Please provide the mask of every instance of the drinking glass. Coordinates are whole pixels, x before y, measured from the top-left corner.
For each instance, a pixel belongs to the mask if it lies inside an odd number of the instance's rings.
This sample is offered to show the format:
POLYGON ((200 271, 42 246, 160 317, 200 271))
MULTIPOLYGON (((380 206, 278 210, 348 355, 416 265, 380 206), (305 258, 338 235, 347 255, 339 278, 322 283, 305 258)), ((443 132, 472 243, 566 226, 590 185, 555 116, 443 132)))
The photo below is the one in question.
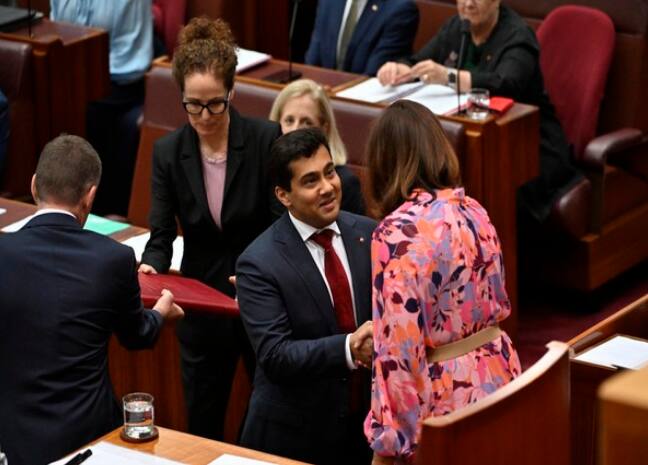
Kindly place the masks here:
POLYGON ((490 101, 489 92, 487 89, 477 88, 472 88, 468 94, 467 107, 466 113, 469 118, 477 120, 482 120, 487 118, 489 114, 489 105, 490 101))
POLYGON ((155 433, 154 420, 154 397, 150 394, 138 392, 128 394, 123 397, 124 429, 124 434, 129 438, 135 440, 145 440, 152 437, 155 433))

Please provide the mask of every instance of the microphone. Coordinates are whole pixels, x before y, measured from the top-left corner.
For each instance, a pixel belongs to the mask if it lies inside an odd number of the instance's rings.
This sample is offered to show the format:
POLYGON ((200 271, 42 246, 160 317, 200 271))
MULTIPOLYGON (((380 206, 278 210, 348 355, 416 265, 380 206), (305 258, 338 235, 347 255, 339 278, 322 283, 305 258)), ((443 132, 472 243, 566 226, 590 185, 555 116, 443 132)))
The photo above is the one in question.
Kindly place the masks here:
POLYGON ((292 71, 292 47, 293 37, 296 20, 299 4, 302 0, 293 0, 293 6, 292 15, 288 38, 288 69, 279 71, 267 76, 263 79, 273 82, 284 84, 288 83, 301 77, 302 73, 298 71, 292 71))
POLYGON ((460 71, 465 57, 466 42, 467 42, 471 27, 470 21, 467 19, 461 19, 460 29, 461 39, 458 58, 457 61, 456 92, 457 94, 457 115, 461 114, 460 101, 460 71))

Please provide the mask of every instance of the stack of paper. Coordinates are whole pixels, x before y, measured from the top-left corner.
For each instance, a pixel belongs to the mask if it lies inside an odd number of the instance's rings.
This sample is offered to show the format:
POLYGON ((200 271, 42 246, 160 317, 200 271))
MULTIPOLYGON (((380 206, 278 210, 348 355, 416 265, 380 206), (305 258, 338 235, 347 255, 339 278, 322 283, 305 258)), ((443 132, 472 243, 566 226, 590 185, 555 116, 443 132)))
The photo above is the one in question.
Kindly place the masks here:
MULTIPOLYGON (((146 244, 150 237, 150 232, 149 232, 126 239, 122 243, 132 248, 135 254, 136 260, 140 263, 146 244)), ((171 262, 170 270, 179 272, 184 250, 183 236, 178 236, 173 243, 173 254, 171 262)))
MULTIPOLYGON (((458 101, 456 90, 447 86, 415 82, 403 84, 396 86, 382 86, 377 78, 370 78, 356 85, 337 93, 335 97, 341 97, 371 103, 391 103, 400 99, 407 99, 417 102, 430 109, 433 113, 442 115, 456 113, 458 101)), ((460 107, 465 108, 467 101, 467 94, 461 94, 459 100, 460 107)))
POLYGON ((206 465, 273 465, 273 463, 269 462, 246 458, 238 456, 228 454, 224 454, 216 459, 210 462, 206 465))
MULTIPOLYGON (((103 441, 89 447, 93 454, 88 459, 83 462, 83 465, 113 465, 117 464, 122 465, 183 465, 179 462, 122 447, 103 441)), ((50 465, 65 465, 72 457, 76 456, 76 452, 63 459, 51 463, 50 465)))
POLYGON ((644 366, 648 365, 648 341, 621 335, 617 335, 585 351, 573 358, 575 360, 612 368, 638 369, 644 366))
POLYGON ((237 48, 237 61, 236 72, 238 73, 246 70, 270 60, 271 56, 267 54, 255 51, 242 48, 237 48))

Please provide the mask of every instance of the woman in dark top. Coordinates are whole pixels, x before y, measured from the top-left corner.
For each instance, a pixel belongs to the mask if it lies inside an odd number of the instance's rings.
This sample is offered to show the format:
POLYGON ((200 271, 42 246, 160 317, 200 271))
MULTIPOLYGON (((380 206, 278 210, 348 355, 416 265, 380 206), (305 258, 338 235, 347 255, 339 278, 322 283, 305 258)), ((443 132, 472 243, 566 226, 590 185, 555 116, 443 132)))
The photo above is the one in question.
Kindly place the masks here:
MULTIPOLYGON (((152 199, 150 218, 151 237, 144 252, 140 271, 147 273, 167 273, 172 255, 172 243, 176 236, 178 223, 184 236, 184 252, 181 269, 183 275, 198 279, 232 297, 236 291, 227 278, 234 274, 235 262, 241 252, 272 222, 270 189, 267 173, 271 143, 281 134, 279 125, 272 122, 242 117, 230 105, 237 59, 230 29, 223 21, 195 17, 181 32, 179 45, 173 58, 173 74, 183 94, 182 104, 187 112, 189 123, 157 141, 153 152, 152 199)), ((239 321, 189 313, 177 328, 181 350, 182 372, 188 415, 189 433, 222 440, 224 418, 234 372, 239 355, 248 342, 239 321)))
POLYGON ((416 54, 399 62, 389 62, 382 66, 378 73, 379 80, 385 85, 395 85, 417 78, 427 83, 455 86, 458 80, 461 89, 486 88, 494 95, 506 96, 518 101, 540 107, 540 176, 523 186, 520 191, 522 206, 540 222, 547 217, 553 200, 580 176, 571 163, 570 148, 544 87, 539 61, 539 47, 534 33, 514 11, 497 0, 457 0, 458 13, 446 22, 435 37, 416 54), (456 69, 461 39, 461 19, 469 19, 471 27, 464 63, 460 72, 456 69))
POLYGON ((318 127, 322 129, 327 137, 336 172, 340 178, 342 187, 342 194, 341 209, 356 214, 365 215, 365 205, 359 179, 346 165, 347 157, 347 151, 339 134, 330 101, 322 87, 314 81, 309 79, 300 79, 286 86, 277 96, 274 102, 269 116, 270 120, 279 122, 284 134, 299 128, 310 127, 318 127))

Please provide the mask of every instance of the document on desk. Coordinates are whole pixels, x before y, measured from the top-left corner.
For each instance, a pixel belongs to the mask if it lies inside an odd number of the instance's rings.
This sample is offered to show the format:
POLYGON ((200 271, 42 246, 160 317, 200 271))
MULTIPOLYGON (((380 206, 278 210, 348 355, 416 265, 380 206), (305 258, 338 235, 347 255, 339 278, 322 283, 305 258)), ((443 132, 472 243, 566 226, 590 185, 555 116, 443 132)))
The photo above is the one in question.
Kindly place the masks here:
MULTIPOLYGON (((145 234, 138 235, 122 241, 122 244, 126 245, 132 248, 135 254, 136 260, 140 262, 147 243, 150 237, 150 233, 143 233, 145 234)), ((180 266, 184 251, 184 244, 182 236, 177 236, 173 243, 173 253, 170 268, 171 271, 180 271, 180 266)))
POLYGON ((2 208, 0 208, 0 215, 6 213, 6 209, 2 208))
MULTIPOLYGON (((84 229, 96 232, 103 235, 109 235, 127 228, 131 225, 124 223, 110 220, 90 213, 84 226, 84 229)), ((1 230, 6 233, 11 233, 19 230, 28 222, 32 219, 34 215, 31 215, 27 217, 6 226, 1 230)))
MULTIPOLYGON (((457 110, 457 97, 456 90, 447 86, 431 84, 421 88, 407 96, 407 99, 421 104, 429 109, 434 113, 438 115, 454 114, 457 110)), ((461 109, 466 107, 468 97, 467 94, 460 94, 459 101, 461 109)))
POLYGON ((273 463, 269 462, 246 458, 238 456, 228 454, 224 454, 216 459, 208 463, 207 465, 273 465, 273 463))
POLYGON ((2 232, 7 233, 11 233, 15 232, 19 230, 27 223, 32 219, 34 215, 29 215, 27 217, 10 224, 2 228, 2 232))
POLYGON ((271 55, 264 53, 256 51, 243 48, 237 48, 237 61, 236 72, 238 73, 246 70, 270 60, 271 55))
POLYGON ((354 86, 348 88, 337 93, 335 97, 339 97, 371 103, 389 103, 405 97, 415 91, 426 85, 418 81, 397 86, 383 86, 377 78, 370 78, 354 86))
MULTIPOLYGON (((94 445, 87 447, 92 450, 92 455, 88 459, 83 462, 83 465, 113 465, 117 464, 122 465, 182 465, 182 463, 157 456, 133 450, 102 441, 94 445)), ((64 465, 69 460, 76 455, 76 452, 64 458, 49 465, 64 465)), ((82 451, 87 450, 84 447, 82 451)))
POLYGON ((609 339, 577 355, 572 359, 606 367, 613 368, 638 369, 648 365, 648 341, 636 338, 620 335, 615 335, 609 339))

